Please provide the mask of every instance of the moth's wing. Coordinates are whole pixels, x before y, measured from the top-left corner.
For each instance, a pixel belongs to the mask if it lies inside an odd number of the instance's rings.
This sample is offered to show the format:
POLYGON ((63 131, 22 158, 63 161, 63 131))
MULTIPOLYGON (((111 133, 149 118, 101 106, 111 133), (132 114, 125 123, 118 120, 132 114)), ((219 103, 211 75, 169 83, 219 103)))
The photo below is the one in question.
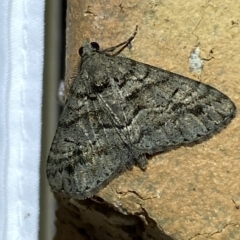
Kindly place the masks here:
POLYGON ((129 140, 129 144, 140 152, 152 154, 152 153, 159 152, 178 145, 200 141, 210 136, 224 128, 234 117, 236 112, 236 108, 233 102, 225 95, 212 87, 185 77, 151 66, 128 59, 122 59, 119 57, 115 59, 114 65, 119 66, 113 71, 117 72, 114 81, 118 88, 118 96, 123 99, 121 104, 122 112, 125 123, 125 130, 129 140))
POLYGON ((128 159, 133 157, 127 148, 123 143, 120 138, 119 132, 112 126, 112 123, 107 114, 101 108, 98 101, 80 97, 76 94, 72 93, 65 106, 61 115, 58 126, 51 148, 47 164, 47 176, 53 191, 60 192, 65 196, 80 199, 84 199, 92 196, 111 181, 115 177, 124 170, 123 159, 128 159))

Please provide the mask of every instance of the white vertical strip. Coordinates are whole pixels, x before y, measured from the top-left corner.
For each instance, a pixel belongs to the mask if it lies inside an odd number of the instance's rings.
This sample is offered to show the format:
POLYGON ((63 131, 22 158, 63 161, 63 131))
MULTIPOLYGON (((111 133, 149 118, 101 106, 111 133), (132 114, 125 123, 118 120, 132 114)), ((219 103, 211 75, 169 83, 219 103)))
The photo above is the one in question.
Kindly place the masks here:
POLYGON ((4 76, 1 80, 1 84, 3 95, 1 95, 1 110, 3 117, 0 121, 0 126, 4 128, 4 134, 0 136, 1 140, 2 146, 0 151, 4 153, 1 160, 1 178, 3 175, 3 184, 0 190, 0 202, 4 204, 0 206, 0 211, 4 213, 1 216, 2 226, 0 223, 0 237, 5 240, 16 239, 38 239, 39 205, 39 169, 40 159, 41 125, 42 91, 44 32, 44 1, 16 0, 9 1, 1 0, 0 16, 5 19, 0 19, 2 25, 0 30, 5 30, 5 40, 2 36, 1 44, 8 47, 1 48, 3 52, 0 57, 3 62, 5 72, 4 76))

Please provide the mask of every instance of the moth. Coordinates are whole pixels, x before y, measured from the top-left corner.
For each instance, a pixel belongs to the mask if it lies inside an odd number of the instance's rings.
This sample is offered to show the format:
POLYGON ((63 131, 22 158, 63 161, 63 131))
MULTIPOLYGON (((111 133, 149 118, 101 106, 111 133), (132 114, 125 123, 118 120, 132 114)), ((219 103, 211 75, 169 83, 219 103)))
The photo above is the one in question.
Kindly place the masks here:
POLYGON ((85 43, 80 49, 81 61, 77 76, 73 83, 67 100, 61 115, 52 144, 47 162, 47 177, 53 191, 61 193, 65 196, 80 199, 84 199, 92 196, 125 170, 131 169, 134 164, 145 170, 147 163, 146 154, 155 154, 181 145, 200 142, 223 129, 234 117, 236 113, 236 108, 233 102, 224 94, 212 87, 202 83, 168 71, 123 57, 117 56, 125 47, 129 46, 137 33, 137 28, 133 35, 126 41, 113 47, 101 51, 97 43, 85 43))

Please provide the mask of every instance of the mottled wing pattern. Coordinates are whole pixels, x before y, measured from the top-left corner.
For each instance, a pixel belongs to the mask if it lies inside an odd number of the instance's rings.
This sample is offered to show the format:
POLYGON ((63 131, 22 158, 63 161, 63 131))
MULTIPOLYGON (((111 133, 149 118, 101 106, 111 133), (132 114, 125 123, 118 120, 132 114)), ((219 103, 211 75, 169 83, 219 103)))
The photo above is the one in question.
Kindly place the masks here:
POLYGON ((129 144, 140 152, 152 154, 182 144, 197 142, 209 137, 223 128, 233 119, 236 113, 236 108, 233 102, 225 95, 212 87, 197 81, 151 66, 130 59, 126 59, 119 57, 115 57, 114 62, 111 69, 113 70, 112 75, 116 74, 114 81, 118 88, 114 90, 120 97, 123 101, 119 101, 122 105, 121 117, 125 120, 127 134, 129 137, 129 144))
POLYGON ((196 142, 210 136, 225 127, 235 115, 236 110, 235 106, 227 96, 215 89, 202 83, 184 77, 170 72, 125 58, 108 56, 102 52, 95 51, 89 44, 84 44, 82 61, 79 73, 72 87, 66 104, 62 113, 49 155, 47 166, 47 177, 53 190, 62 193, 66 196, 82 199, 92 196, 114 178, 127 168, 137 164, 143 169, 146 164, 146 154, 153 154, 181 144, 196 142))
POLYGON ((47 164, 47 176, 53 191, 59 192, 68 197, 72 197, 82 199, 92 196, 94 194, 125 169, 124 161, 133 157, 129 151, 128 147, 124 144, 119 133, 118 129, 113 127, 112 119, 109 117, 108 112, 104 112, 97 98, 91 99, 91 96, 80 96, 82 88, 77 81, 81 81, 81 79, 77 79, 73 86, 74 91, 70 95, 61 115, 56 133, 53 140, 47 164))

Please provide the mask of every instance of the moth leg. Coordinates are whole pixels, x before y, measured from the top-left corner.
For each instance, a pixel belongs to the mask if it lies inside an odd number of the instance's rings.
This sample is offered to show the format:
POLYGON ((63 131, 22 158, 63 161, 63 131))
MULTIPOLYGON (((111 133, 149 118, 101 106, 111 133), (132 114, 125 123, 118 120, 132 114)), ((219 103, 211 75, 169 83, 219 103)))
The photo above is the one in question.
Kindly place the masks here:
POLYGON ((145 170, 147 165, 148 160, 145 154, 141 154, 141 156, 140 154, 136 160, 135 160, 137 164, 141 169, 141 170, 145 170))
POLYGON ((122 52, 131 42, 135 37, 137 33, 138 27, 138 25, 136 25, 136 28, 132 36, 127 40, 115 46, 102 50, 101 52, 104 53, 114 52, 117 48, 121 47, 116 53, 108 54, 111 56, 115 56, 122 52))
POLYGON ((61 107, 63 107, 65 104, 66 100, 65 91, 66 91, 65 84, 63 80, 61 80, 59 84, 58 93, 58 97, 57 95, 58 99, 58 102, 61 107))

